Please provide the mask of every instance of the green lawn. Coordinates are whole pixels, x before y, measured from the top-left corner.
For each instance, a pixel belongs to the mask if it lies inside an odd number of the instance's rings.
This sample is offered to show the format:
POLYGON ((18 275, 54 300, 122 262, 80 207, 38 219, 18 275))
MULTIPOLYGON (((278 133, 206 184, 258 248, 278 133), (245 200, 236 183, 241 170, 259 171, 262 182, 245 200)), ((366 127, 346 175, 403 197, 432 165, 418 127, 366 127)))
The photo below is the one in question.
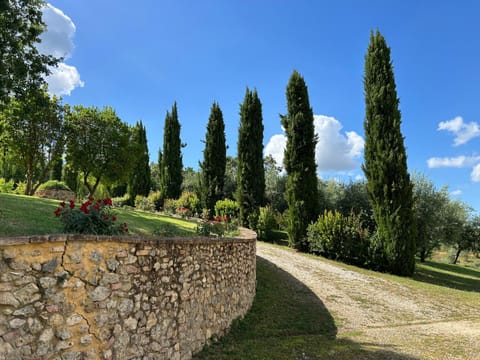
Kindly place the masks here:
MULTIPOLYGON (((55 217, 54 212, 58 207, 59 201, 46 199, 42 199, 34 197, 0 193, 0 236, 40 235, 47 234, 54 234, 62 232, 62 225, 57 217, 55 217)), ((194 222, 150 213, 121 209, 114 209, 119 222, 127 222, 130 235, 147 236, 152 236, 156 232, 163 229, 174 230, 174 235, 191 235, 195 233, 196 222, 194 222)))

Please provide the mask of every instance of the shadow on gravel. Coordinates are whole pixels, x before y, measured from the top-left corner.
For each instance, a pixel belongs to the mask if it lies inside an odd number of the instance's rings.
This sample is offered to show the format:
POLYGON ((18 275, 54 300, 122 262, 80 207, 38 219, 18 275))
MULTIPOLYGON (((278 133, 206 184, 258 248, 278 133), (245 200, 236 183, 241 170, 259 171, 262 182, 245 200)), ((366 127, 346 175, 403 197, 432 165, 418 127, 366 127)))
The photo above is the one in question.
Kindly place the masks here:
POLYGON ((321 300, 306 286, 301 282, 269 261, 257 256, 257 293, 251 309, 244 319, 233 323, 229 333, 219 340, 204 348, 202 352, 196 355, 193 359, 267 359, 284 360, 343 359, 379 359, 412 360, 416 358, 397 353, 394 348, 384 344, 381 349, 376 344, 358 343, 349 339, 337 338, 337 327, 334 319, 321 300))
POLYGON ((413 277, 414 280, 420 281, 442 286, 465 291, 469 291, 480 292, 480 271, 473 269, 469 269, 455 265, 439 263, 428 261, 424 263, 418 263, 416 271, 413 277))

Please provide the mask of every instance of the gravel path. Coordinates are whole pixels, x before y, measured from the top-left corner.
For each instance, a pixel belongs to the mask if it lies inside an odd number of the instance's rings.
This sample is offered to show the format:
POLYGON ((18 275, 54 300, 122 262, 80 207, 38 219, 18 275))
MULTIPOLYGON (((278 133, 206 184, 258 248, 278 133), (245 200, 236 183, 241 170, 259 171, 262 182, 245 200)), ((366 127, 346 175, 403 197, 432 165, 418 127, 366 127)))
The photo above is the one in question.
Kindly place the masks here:
POLYGON ((379 277, 348 270, 325 261, 315 259, 288 249, 257 241, 257 255, 269 261, 298 279, 314 292, 333 316, 338 329, 338 338, 347 338, 368 347, 388 350, 422 359, 457 359, 480 360, 480 294, 476 303, 460 301, 457 297, 440 294, 436 296, 420 287, 413 287, 379 277))

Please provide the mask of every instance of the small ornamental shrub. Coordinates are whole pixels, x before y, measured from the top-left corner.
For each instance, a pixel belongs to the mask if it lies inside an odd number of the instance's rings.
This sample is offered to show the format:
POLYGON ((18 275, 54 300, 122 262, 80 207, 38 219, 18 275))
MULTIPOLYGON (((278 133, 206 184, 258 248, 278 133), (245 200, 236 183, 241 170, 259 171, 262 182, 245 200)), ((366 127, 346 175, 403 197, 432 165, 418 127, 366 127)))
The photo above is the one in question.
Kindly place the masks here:
POLYGON ((126 223, 119 224, 115 215, 111 212, 112 202, 110 198, 94 200, 92 196, 78 208, 73 200, 68 203, 62 201, 59 208, 53 213, 58 217, 64 226, 63 232, 68 233, 107 235, 114 235, 128 233, 128 228, 126 223))
POLYGON ((62 190, 71 191, 71 189, 67 186, 65 182, 60 181, 56 180, 50 180, 42 184, 38 187, 38 190, 62 190))
POLYGON ((239 213, 240 209, 239 206, 237 202, 229 199, 223 199, 225 200, 220 200, 216 202, 215 207, 215 215, 221 217, 226 216, 230 219, 239 217, 239 213))
POLYGON ((184 219, 186 219, 192 216, 192 213, 190 209, 185 207, 179 207, 181 208, 176 208, 175 212, 176 214, 177 215, 184 219))
POLYGON ((140 210, 153 212, 155 210, 155 206, 153 202, 150 198, 139 195, 138 194, 135 198, 135 208, 139 209, 140 210))
POLYGON ((266 240, 270 237, 272 232, 277 226, 275 215, 275 213, 271 207, 267 206, 268 207, 261 207, 259 210, 258 220, 256 229, 258 238, 261 240, 266 240))
POLYGON ((176 213, 177 205, 177 200, 173 199, 165 199, 163 208, 164 212, 171 215, 176 213))
POLYGON ((148 196, 148 199, 153 203, 155 211, 160 211, 164 205, 164 197, 161 191, 157 191, 153 192, 150 192, 148 196))
POLYGON ((0 178, 0 193, 13 193, 14 191, 14 182, 15 181, 11 180, 7 182, 4 178, 0 178))
POLYGON ((353 213, 348 216, 344 216, 338 212, 325 211, 324 215, 320 216, 316 223, 310 224, 307 231, 307 243, 310 252, 318 254, 333 259, 360 266, 368 266, 370 247, 369 231, 365 229, 360 219, 362 214, 355 215, 353 213))
POLYGON ((177 209, 179 209, 186 208, 190 210, 191 216, 199 213, 201 209, 200 205, 200 201, 198 197, 194 192, 188 191, 184 191, 178 200, 176 200, 177 209))

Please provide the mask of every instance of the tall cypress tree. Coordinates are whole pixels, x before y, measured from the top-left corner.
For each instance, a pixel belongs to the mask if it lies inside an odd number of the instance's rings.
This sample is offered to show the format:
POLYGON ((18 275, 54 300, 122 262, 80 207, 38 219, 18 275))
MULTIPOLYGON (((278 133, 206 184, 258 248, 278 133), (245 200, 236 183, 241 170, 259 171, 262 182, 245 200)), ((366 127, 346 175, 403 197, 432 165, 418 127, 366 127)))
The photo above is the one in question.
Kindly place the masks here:
POLYGON ((204 161, 200 164, 202 171, 202 198, 203 204, 208 211, 210 216, 213 216, 215 203, 222 198, 225 177, 226 161, 226 149, 225 128, 223 119, 223 115, 218 103, 214 102, 212 106, 207 126, 204 154, 204 161))
POLYGON ((181 150, 182 145, 180 138, 180 124, 178 120, 177 105, 175 101, 171 113, 167 111, 164 128, 163 150, 160 165, 161 183, 160 188, 163 190, 165 199, 169 198, 176 199, 180 197, 181 193, 181 187, 183 179, 183 173, 182 175, 183 166, 181 150))
POLYGON ((249 215, 255 212, 264 203, 265 189, 265 179, 263 157, 263 130, 262 105, 260 101, 256 89, 252 92, 247 87, 244 101, 240 108, 240 123, 237 147, 238 164, 237 191, 237 197, 240 208, 240 218, 241 222, 244 226, 248 226, 248 219, 249 215))
POLYGON ((134 202, 136 195, 148 196, 151 186, 151 173, 149 163, 149 155, 146 134, 146 130, 141 121, 136 123, 136 125, 132 130, 132 144, 136 154, 132 174, 128 182, 128 193, 131 202, 134 202))
POLYGON ((407 159, 403 136, 400 129, 401 120, 392 63, 390 57, 390 50, 381 34, 378 30, 370 35, 370 42, 365 59, 365 69, 364 82, 366 109, 366 115, 364 125, 366 139, 365 146, 365 162, 363 168, 367 181, 367 186, 378 230, 374 245, 377 255, 376 259, 378 268, 400 275, 409 276, 413 274, 414 268, 415 241, 414 237, 413 216, 412 185, 407 168, 407 159))
POLYGON ((319 212, 318 189, 318 181, 316 173, 315 150, 317 139, 314 130, 314 121, 313 112, 310 106, 307 87, 303 78, 298 72, 294 70, 288 83, 286 93, 288 114, 282 117, 282 124, 287 134, 287 143, 284 155, 284 163, 287 174, 287 184, 286 188, 288 207, 288 232, 290 245, 302 250, 306 250, 306 245, 303 241, 309 223, 316 220, 319 212))

